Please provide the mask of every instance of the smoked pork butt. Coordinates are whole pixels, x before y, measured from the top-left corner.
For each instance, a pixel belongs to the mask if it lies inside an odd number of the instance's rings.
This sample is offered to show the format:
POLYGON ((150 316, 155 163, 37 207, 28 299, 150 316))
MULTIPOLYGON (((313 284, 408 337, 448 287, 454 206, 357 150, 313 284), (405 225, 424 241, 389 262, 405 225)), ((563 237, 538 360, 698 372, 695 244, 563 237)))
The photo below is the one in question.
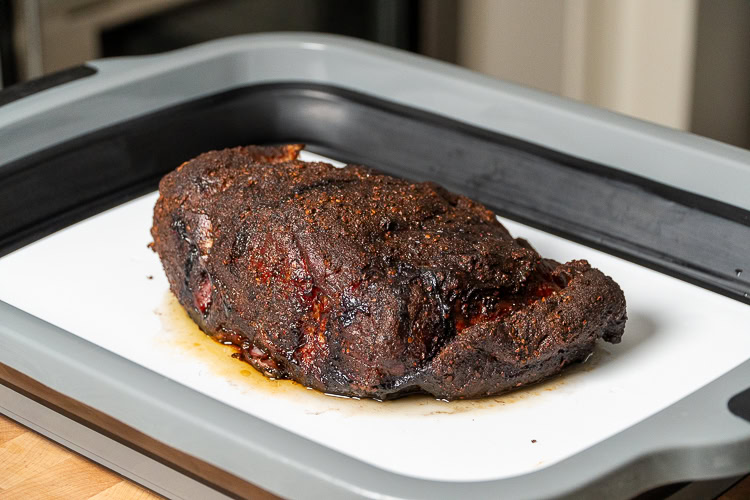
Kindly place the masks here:
POLYGON ((430 183, 413 183, 361 166, 338 169, 329 164, 298 161, 301 145, 249 146, 204 153, 162 178, 151 233, 173 293, 203 331, 218 341, 237 345, 238 356, 269 377, 287 378, 329 394, 385 399, 423 392, 446 400, 489 396, 542 380, 589 356, 597 339, 619 343, 626 321, 625 298, 618 284, 582 259, 563 264, 541 257, 526 241, 513 238, 491 211, 480 204, 430 183))

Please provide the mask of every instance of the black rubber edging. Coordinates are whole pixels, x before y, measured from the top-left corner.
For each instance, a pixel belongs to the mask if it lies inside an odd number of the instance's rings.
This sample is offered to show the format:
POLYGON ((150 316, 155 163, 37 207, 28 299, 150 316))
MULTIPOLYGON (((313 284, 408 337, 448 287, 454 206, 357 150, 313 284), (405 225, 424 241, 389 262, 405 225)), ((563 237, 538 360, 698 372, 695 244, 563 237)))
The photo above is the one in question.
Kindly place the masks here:
POLYGON ((94 68, 86 65, 80 65, 43 76, 39 78, 12 85, 4 89, 0 90, 0 107, 20 99, 54 87, 93 75, 98 71, 94 68))
POLYGON ((156 188, 159 178, 184 161, 204 151, 245 144, 305 142, 314 150, 345 161, 364 164, 408 179, 433 181, 485 204, 498 214, 604 251, 750 304, 750 211, 615 169, 567 155, 544 147, 437 115, 330 85, 284 82, 243 87, 201 98, 113 125, 43 150, 0 167, 0 255, 124 201, 156 188))

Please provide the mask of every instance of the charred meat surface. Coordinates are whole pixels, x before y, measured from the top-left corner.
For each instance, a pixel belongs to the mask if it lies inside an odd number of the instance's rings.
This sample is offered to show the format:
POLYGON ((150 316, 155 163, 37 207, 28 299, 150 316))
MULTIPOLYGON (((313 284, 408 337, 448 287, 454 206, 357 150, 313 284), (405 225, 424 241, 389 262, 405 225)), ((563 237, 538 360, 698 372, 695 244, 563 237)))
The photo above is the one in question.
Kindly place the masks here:
POLYGON ((592 352, 596 339, 619 343, 626 321, 625 297, 617 284, 583 260, 562 264, 542 257, 524 240, 514 239, 485 206, 430 183, 412 183, 358 165, 339 169, 328 164, 297 161, 300 145, 244 147, 204 153, 163 177, 154 213, 153 239, 174 294, 200 328, 220 342, 231 342, 239 348, 238 355, 267 376, 291 379, 326 393, 384 399, 425 392, 444 399, 476 398, 496 394, 549 377, 592 352))

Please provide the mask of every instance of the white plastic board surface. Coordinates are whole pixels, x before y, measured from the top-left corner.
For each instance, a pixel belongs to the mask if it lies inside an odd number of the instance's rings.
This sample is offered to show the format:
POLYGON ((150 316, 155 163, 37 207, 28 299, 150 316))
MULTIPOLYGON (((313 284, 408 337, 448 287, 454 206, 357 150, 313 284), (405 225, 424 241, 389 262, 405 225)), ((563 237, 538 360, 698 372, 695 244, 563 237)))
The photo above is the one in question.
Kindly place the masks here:
POLYGON ((616 280, 626 293, 629 319, 621 345, 600 344, 591 360, 548 382, 499 397, 470 402, 440 402, 423 396, 382 403, 325 396, 287 381, 268 382, 248 365, 231 358, 231 348, 215 344, 189 323, 168 292, 168 284, 157 255, 148 248, 155 192, 65 229, 0 259, 0 299, 178 382, 281 427, 383 469, 420 478, 460 481, 498 479, 527 473, 562 460, 654 414, 750 358, 750 307, 735 301, 628 262, 511 221, 501 220, 514 235, 527 238, 542 255, 561 261, 584 258, 616 280))

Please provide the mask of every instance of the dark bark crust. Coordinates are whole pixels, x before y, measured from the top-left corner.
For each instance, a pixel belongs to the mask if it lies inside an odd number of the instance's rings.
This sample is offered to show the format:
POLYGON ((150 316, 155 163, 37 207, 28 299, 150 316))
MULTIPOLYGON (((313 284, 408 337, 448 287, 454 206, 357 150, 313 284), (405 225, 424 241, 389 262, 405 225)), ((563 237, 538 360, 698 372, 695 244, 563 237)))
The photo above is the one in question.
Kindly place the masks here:
POLYGON ((163 178, 154 214, 153 239, 173 292, 202 330, 217 340, 236 344, 239 356, 268 376, 292 379, 317 390, 341 395, 387 399, 414 393, 428 393, 443 399, 473 398, 496 394, 549 377, 592 352, 597 337, 616 344, 622 336, 626 319, 625 297, 617 284, 583 260, 562 264, 540 257, 526 241, 513 238, 488 209, 466 197, 455 195, 432 183, 410 183, 358 165, 339 170, 325 163, 307 163, 296 160, 300 145, 241 147, 202 154, 163 178))

